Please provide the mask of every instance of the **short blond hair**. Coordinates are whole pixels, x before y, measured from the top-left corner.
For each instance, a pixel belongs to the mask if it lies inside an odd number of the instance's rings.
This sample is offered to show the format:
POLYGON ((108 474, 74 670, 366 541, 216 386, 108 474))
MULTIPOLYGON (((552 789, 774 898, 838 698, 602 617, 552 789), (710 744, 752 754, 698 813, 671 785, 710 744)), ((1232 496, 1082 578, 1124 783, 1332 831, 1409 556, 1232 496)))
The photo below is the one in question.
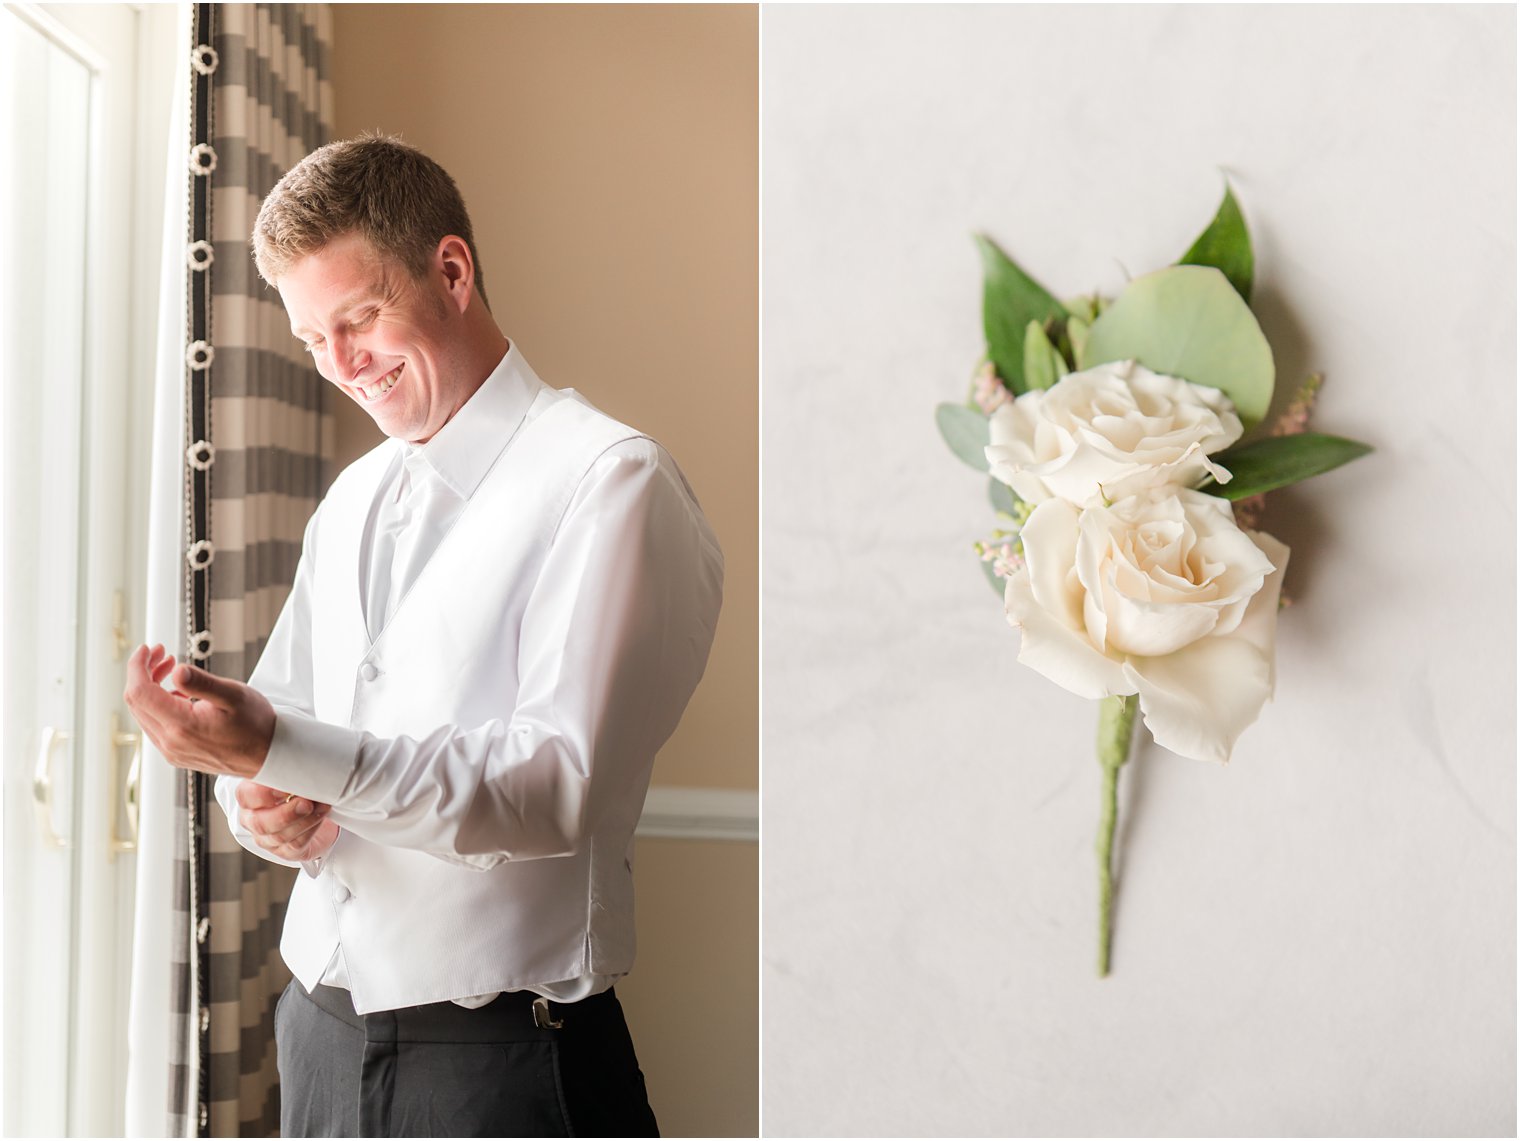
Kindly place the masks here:
POLYGON ((441 238, 453 234, 465 240, 474 261, 474 288, 486 302, 481 262, 463 199, 452 177, 433 160, 396 137, 373 134, 329 144, 310 153, 282 177, 262 203, 251 238, 258 273, 273 286, 300 259, 353 232, 363 236, 376 251, 400 263, 415 281, 423 276, 441 238))

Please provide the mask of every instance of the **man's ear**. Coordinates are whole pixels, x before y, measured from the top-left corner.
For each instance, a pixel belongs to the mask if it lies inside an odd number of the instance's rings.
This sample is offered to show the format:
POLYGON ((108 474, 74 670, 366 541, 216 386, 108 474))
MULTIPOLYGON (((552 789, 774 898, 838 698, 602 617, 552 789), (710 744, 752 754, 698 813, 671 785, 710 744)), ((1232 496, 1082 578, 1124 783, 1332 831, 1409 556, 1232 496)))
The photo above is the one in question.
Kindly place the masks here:
POLYGON ((441 276, 442 287, 449 304, 462 313, 466 310, 475 292, 475 269, 472 255, 468 245, 463 239, 455 235, 447 235, 441 239, 435 252, 435 266, 441 276))

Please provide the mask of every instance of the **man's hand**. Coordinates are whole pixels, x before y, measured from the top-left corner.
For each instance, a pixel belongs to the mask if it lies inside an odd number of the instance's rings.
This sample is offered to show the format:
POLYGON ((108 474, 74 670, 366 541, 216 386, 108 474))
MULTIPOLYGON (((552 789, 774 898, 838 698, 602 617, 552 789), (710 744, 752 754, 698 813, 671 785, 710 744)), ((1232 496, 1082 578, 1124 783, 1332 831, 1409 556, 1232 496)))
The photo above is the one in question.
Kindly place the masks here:
POLYGON ((293 861, 313 860, 326 853, 338 838, 339 826, 328 818, 329 805, 292 795, 245 779, 236 789, 240 822, 262 848, 282 858, 293 861))
POLYGON ((186 664, 177 665, 160 644, 152 648, 141 646, 129 658, 124 700, 151 741, 172 765, 208 773, 252 778, 262 768, 274 732, 275 712, 266 697, 250 687, 186 664), (172 674, 173 691, 166 691, 160 684, 172 674))

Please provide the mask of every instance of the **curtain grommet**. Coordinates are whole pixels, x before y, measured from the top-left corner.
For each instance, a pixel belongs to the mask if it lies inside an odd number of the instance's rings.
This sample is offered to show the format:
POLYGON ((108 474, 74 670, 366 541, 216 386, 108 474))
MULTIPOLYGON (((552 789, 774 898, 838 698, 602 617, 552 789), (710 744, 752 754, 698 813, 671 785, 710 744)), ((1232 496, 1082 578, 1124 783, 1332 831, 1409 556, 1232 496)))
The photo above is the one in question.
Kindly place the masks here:
POLYGON ((219 62, 219 56, 215 49, 207 44, 198 44, 192 49, 191 58, 192 67, 201 75, 210 75, 217 69, 219 62))
POLYGON ((188 549, 186 555, 187 561, 193 570, 202 570, 210 565, 214 557, 214 547, 210 540, 200 540, 191 545, 188 549))
POLYGON ((189 156, 189 166, 192 173, 201 176, 207 176, 215 170, 217 165, 217 155, 215 149, 207 144, 198 144, 191 149, 189 156))
POLYGON ((209 268, 214 260, 214 248, 209 241, 199 240, 190 245, 187 249, 187 263, 192 270, 199 271, 209 268))
POLYGON ((211 656, 213 643, 211 631, 203 630, 192 635, 189 653, 192 659, 199 661, 205 661, 211 656))
POLYGON ((191 467, 198 471, 205 471, 211 468, 215 458, 215 448, 208 440, 198 440, 187 449, 187 460, 191 467))
POLYGON ((215 354, 215 347, 203 340, 198 340, 191 343, 186 349, 186 360, 191 370, 202 371, 208 368, 214 360, 215 354))

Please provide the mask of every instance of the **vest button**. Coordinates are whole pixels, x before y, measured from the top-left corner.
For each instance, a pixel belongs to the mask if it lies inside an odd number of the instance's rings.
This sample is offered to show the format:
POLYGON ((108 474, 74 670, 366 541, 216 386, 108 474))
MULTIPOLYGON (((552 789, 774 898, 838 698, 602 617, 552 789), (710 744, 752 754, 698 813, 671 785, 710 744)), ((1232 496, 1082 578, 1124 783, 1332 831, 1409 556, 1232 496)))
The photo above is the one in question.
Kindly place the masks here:
POLYGON ((360 675, 363 680, 367 682, 374 681, 378 674, 377 668, 371 662, 364 662, 360 669, 360 675))
POLYGON ((345 886, 339 884, 335 886, 333 894, 334 900, 338 903, 342 903, 346 902, 352 898, 352 892, 345 886))

